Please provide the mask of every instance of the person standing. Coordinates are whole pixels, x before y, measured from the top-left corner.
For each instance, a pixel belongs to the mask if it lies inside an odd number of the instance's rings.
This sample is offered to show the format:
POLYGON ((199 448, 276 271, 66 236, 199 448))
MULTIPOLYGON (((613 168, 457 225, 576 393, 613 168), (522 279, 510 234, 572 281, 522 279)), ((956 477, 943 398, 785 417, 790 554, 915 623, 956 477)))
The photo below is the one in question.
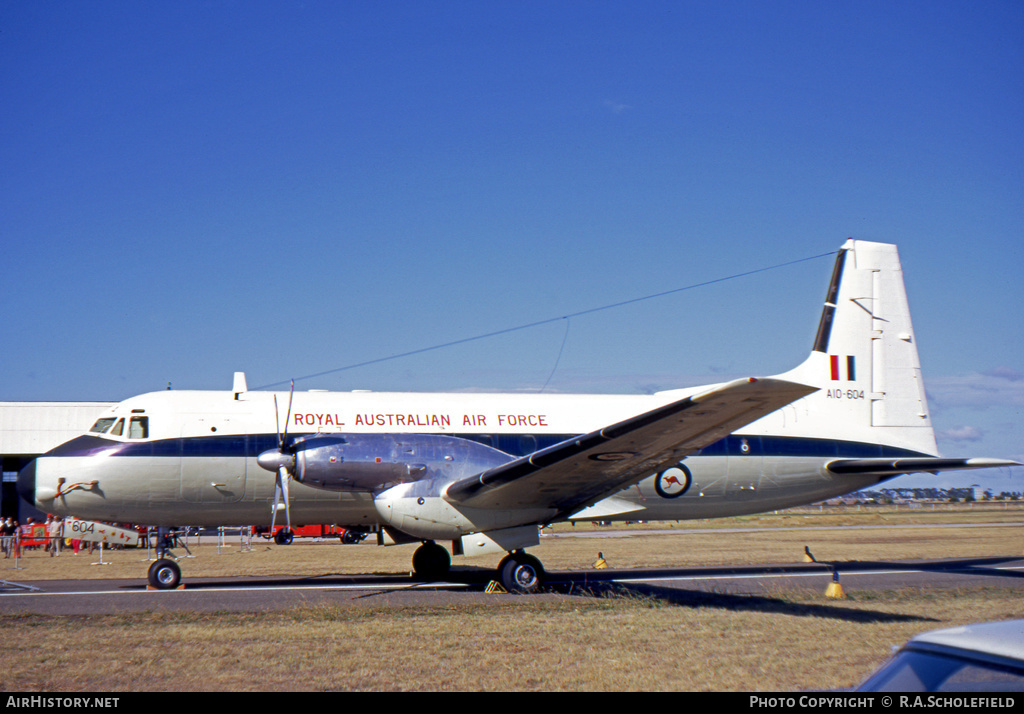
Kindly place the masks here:
POLYGON ((5 559, 10 557, 13 550, 14 530, 13 520, 9 517, 0 523, 0 538, 2 538, 2 547, 5 559))
POLYGON ((47 523, 48 546, 50 549, 50 557, 59 556, 63 545, 63 520, 49 515, 47 523))

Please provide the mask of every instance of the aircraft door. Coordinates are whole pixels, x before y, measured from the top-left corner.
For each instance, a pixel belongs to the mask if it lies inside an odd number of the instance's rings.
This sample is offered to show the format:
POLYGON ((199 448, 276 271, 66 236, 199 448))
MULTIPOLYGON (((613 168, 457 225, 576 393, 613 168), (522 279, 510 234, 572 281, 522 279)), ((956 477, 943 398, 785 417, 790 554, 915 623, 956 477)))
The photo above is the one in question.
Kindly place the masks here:
POLYGON ((763 452, 760 436, 742 436, 734 435, 727 438, 728 448, 728 471, 726 491, 726 498, 733 501, 746 500, 751 500, 757 496, 757 490, 760 485, 763 467, 763 452))
POLYGON ((217 434, 229 431, 230 418, 205 415, 186 421, 183 428, 181 467, 181 496, 185 501, 199 503, 228 503, 240 501, 245 492, 246 467, 249 436, 242 434, 217 434), (209 436, 194 436, 208 432, 209 436))

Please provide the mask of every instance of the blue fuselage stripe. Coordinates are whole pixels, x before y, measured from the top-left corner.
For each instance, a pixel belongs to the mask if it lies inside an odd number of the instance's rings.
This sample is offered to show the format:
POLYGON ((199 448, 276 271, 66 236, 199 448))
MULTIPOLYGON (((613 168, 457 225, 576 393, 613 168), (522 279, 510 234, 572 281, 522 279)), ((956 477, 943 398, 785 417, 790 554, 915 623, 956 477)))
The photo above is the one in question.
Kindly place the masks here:
MULTIPOLYGON (((134 442, 120 442, 89 435, 78 437, 48 452, 46 456, 84 456, 101 452, 111 456, 156 457, 254 457, 263 452, 278 447, 278 437, 274 434, 242 435, 181 438, 134 442)), ((929 455, 916 451, 871 443, 795 437, 730 435, 692 454, 688 458, 700 456, 789 457, 846 458, 902 458, 929 455)), ((524 456, 577 436, 545 434, 454 434, 450 436, 480 443, 516 457, 524 456)), ((380 434, 390 439, 397 437, 405 441, 415 440, 416 434, 380 434)))

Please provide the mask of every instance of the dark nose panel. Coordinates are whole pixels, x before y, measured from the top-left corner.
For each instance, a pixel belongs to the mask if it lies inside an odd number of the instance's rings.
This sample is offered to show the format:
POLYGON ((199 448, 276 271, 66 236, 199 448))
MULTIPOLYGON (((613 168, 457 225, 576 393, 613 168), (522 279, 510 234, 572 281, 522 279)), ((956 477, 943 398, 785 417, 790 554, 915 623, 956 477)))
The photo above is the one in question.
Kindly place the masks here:
POLYGON ((16 489, 19 496, 28 503, 34 505, 35 501, 36 477, 36 462, 34 460, 19 471, 16 484, 16 489))

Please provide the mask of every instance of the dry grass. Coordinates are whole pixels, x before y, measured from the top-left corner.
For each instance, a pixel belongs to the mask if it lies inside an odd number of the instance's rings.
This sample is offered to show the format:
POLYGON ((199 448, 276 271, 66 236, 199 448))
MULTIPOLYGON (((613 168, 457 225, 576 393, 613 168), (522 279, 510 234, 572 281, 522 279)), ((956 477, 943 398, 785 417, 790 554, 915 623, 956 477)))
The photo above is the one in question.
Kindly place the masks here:
POLYGON ((833 688, 853 685, 884 660, 892 646, 923 630, 983 619, 1004 619, 1021 615, 1019 592, 1002 590, 883 593, 870 599, 827 603, 811 597, 755 598, 704 596, 690 603, 669 603, 654 597, 618 597, 550 603, 523 598, 497 598, 494 605, 394 610, 324 606, 260 614, 171 612, 67 618, 25 616, 0 618, 0 634, 5 644, 5 690, 12 691, 475 690, 712 690, 783 690, 833 688))

